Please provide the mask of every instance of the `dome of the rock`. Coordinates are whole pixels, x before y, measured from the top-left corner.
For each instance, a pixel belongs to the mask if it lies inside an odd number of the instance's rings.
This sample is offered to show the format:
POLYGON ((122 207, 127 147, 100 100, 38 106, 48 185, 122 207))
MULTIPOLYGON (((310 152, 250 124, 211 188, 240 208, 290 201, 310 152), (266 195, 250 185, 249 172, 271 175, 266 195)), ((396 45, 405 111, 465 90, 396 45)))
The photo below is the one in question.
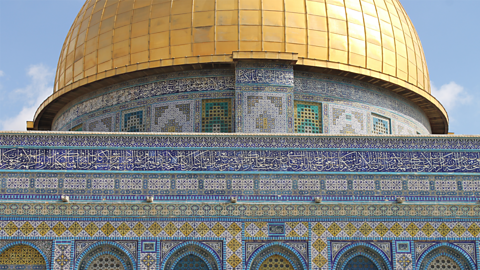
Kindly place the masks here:
POLYGON ((380 87, 413 103, 426 118, 424 125, 430 133, 446 133, 448 129, 448 117, 444 108, 430 93, 430 82, 423 49, 414 27, 398 0, 355 0, 351 1, 335 0, 221 0, 87 0, 70 29, 60 55, 54 87, 54 94, 41 105, 35 116, 34 129, 52 129, 65 106, 80 97, 106 86, 151 75, 189 70, 231 68, 238 59, 263 60, 292 60, 294 71, 304 71, 343 77, 380 87))

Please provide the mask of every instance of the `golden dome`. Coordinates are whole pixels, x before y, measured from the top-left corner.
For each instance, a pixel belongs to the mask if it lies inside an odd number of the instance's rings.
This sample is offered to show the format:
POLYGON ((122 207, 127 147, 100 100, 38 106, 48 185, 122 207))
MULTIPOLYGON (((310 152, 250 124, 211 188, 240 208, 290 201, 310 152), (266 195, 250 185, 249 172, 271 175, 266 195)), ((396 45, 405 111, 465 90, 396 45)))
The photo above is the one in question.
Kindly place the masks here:
POLYGON ((233 62, 233 52, 249 52, 252 58, 292 57, 281 53, 295 53, 296 66, 325 68, 381 81, 394 86, 389 88, 411 99, 429 105, 424 110, 428 114, 428 110, 437 111, 437 120, 448 127, 448 118, 446 112, 439 102, 430 95, 430 82, 423 49, 413 25, 398 0, 87 0, 74 22, 68 34, 59 59, 54 88, 54 94, 38 109, 36 117, 45 106, 58 97, 79 87, 122 74, 162 67, 202 63, 233 62))

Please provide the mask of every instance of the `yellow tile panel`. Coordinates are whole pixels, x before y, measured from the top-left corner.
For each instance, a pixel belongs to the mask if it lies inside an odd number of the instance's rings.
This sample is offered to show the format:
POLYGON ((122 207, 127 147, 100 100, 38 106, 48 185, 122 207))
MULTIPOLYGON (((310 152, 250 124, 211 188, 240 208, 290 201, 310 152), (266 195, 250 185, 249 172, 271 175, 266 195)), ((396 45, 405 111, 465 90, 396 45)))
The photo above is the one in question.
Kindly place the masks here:
POLYGON ((115 28, 117 28, 128 25, 131 23, 132 15, 133 12, 132 11, 128 11, 117 15, 116 18, 115 24, 115 28))
POLYGON ((147 21, 138 22, 133 24, 132 23, 131 33, 131 37, 133 38, 141 36, 148 35, 149 23, 148 19, 147 21))
POLYGON ((170 18, 168 17, 159 17, 161 18, 156 18, 151 20, 150 23, 150 34, 167 31, 169 30, 170 26, 169 21, 170 23, 170 18))
POLYGON ((363 15, 361 11, 358 11, 353 9, 347 8, 346 11, 348 22, 360 25, 364 25, 363 15))
POLYGON ((306 27, 306 14, 294 13, 287 12, 285 18, 286 16, 286 25, 287 27, 304 28, 306 27))
POLYGON ((293 12, 298 13, 305 14, 305 0, 284 0, 285 4, 285 11, 288 12, 293 12))
POLYGON ((328 31, 327 20, 327 18, 325 17, 310 15, 308 15, 308 25, 309 29, 323 31, 328 31))
POLYGON ((140 37, 134 38, 131 41, 131 53, 136 53, 144 51, 147 51, 149 47, 149 36, 147 35, 145 35, 140 37))
POLYGON ((238 0, 224 0, 220 1, 217 1, 217 10, 233 10, 238 8, 238 0))
POLYGON ((204 11, 213 11, 215 8, 215 0, 195 0, 194 3, 194 10, 195 12, 204 11))
POLYGON ((216 25, 234 25, 238 24, 238 11, 236 10, 229 10, 225 11, 217 11, 217 12, 216 21, 217 19, 216 25))
POLYGON ((261 0, 239 0, 239 9, 243 9, 260 10, 261 8, 261 0))
POLYGON ((327 13, 329 18, 344 20, 346 20, 346 13, 345 8, 344 6, 340 6, 329 4, 327 4, 327 13))
POLYGON ((264 11, 263 14, 263 23, 264 25, 279 26, 284 26, 285 18, 285 13, 276 11, 264 11))
POLYGON ((326 16, 326 9, 325 4, 324 2, 309 0, 307 0, 307 13, 310 14, 320 16, 326 16))
POLYGON ((285 38, 285 29, 284 27, 268 26, 264 26, 264 32, 263 30, 264 39, 265 41, 272 42, 276 42, 283 43, 285 38))
POLYGON ((170 15, 171 7, 171 3, 169 2, 165 2, 167 3, 154 4, 151 8, 151 18, 164 17, 168 16, 170 15))
POLYGON ((140 22, 141 21, 147 20, 149 19, 150 11, 150 6, 146 6, 148 7, 138 8, 140 9, 135 9, 133 13, 132 23, 140 22))
POLYGON ((179 15, 172 15, 171 18, 171 22, 170 29, 180 29, 187 28, 192 26, 192 15, 190 14, 183 14, 179 15))
POLYGON ((190 14, 191 16, 192 10, 193 0, 172 0, 172 9, 171 13, 175 15, 178 14, 190 14))
POLYGON ((191 29, 180 29, 182 30, 177 30, 171 31, 170 36, 171 41, 170 44, 171 46, 175 46, 184 44, 191 43, 191 38, 192 32, 191 34, 191 29))
POLYGON ((328 34, 327 32, 311 30, 308 30, 308 44, 310 45, 323 47, 328 48, 328 34))
POLYGON ((239 19, 240 17, 239 23, 242 25, 261 25, 261 18, 262 16, 261 11, 257 10, 240 10, 239 15, 239 19))
POLYGON ((293 28, 287 27, 286 30, 286 42, 291 43, 306 44, 306 29, 297 28, 293 28))
MULTIPOLYGON (((208 26, 206 27, 202 27, 194 28, 193 31, 193 42, 195 43, 214 42, 214 27, 212 26, 208 26)), ((210 53, 213 54, 214 52, 210 53)))
POLYGON ((330 33, 334 33, 343 35, 347 35, 347 30, 346 21, 342 20, 333 19, 329 19, 328 22, 328 28, 330 33))
POLYGON ((224 41, 234 41, 238 40, 238 26, 217 26, 216 31, 216 36, 217 34, 216 40, 219 41, 223 42, 224 41))
POLYGON ((346 35, 342 35, 331 33, 329 35, 329 47, 333 49, 345 51, 346 53, 347 49, 347 37, 346 35))

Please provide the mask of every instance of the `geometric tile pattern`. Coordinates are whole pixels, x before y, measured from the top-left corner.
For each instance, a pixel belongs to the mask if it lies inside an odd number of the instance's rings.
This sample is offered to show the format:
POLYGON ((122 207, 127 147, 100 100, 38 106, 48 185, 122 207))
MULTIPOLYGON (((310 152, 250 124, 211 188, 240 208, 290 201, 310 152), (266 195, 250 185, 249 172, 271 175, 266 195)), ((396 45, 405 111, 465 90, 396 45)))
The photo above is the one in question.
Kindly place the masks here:
POLYGON ((287 130, 287 121, 286 108, 287 110, 286 94, 278 93, 250 92, 243 92, 243 99, 245 100, 243 109, 244 115, 242 115, 244 121, 243 128, 245 133, 285 133, 287 130))
POLYGON ((298 101, 294 101, 294 113, 295 129, 295 133, 322 133, 322 108, 320 103, 314 103, 298 101))
POLYGON ((71 261, 71 245, 69 244, 57 243, 55 244, 54 261, 54 269, 57 270, 66 270, 70 269, 71 261))
POLYGON ((330 127, 329 134, 367 134, 367 116, 366 111, 353 108, 353 107, 339 105, 329 104, 329 129, 330 127))
MULTIPOLYGON (((290 220, 273 222, 251 221, 243 222, 221 221, 206 221, 150 220, 117 220, 108 218, 95 220, 69 219, 46 219, 42 221, 9 218, 0 222, 0 237, 36 237, 40 239, 71 238, 75 241, 75 256, 78 257, 99 240, 83 240, 88 238, 105 239, 112 239, 136 259, 139 249, 136 244, 139 238, 147 239, 160 238, 159 244, 162 248, 162 256, 166 256, 175 246, 184 243, 186 239, 198 239, 213 250, 222 258, 225 253, 226 269, 232 269, 243 263, 244 253, 242 240, 249 238, 252 242, 246 246, 248 255, 263 245, 260 239, 276 242, 283 238, 268 234, 270 225, 285 224, 285 237, 293 240, 283 241, 312 263, 313 269, 328 269, 330 261, 345 247, 359 241, 363 241, 383 252, 388 260, 392 260, 392 239, 424 239, 425 242, 419 242, 415 244, 416 257, 420 257, 428 248, 435 245, 434 239, 470 239, 470 242, 453 243, 473 260, 475 256, 475 245, 471 241, 480 236, 480 224, 472 221, 437 220, 421 221, 396 221, 391 219, 364 221, 339 220, 303 222, 290 220), (308 238, 309 248, 306 243, 298 241, 299 236, 308 238), (222 239, 216 242, 211 239, 222 239), (341 239, 353 239, 347 241, 341 239)), ((53 257, 55 269, 69 269, 71 262, 70 254, 71 246, 67 241, 57 241, 53 257)), ((138 256, 140 269, 155 269, 158 258, 156 253, 143 252, 138 256)), ((395 260, 398 269, 412 269, 413 263, 411 253, 397 253, 395 260)), ((0 257, 0 263, 2 258, 13 252, 4 252, 0 257)), ((354 261, 357 265, 369 261, 354 261)), ((26 246, 20 244, 17 248, 26 246)), ((22 260, 29 256, 22 256, 22 260)), ((15 254, 23 251, 17 250, 15 254)), ((40 254, 38 258, 43 260, 40 254)))
POLYGON ((202 107, 202 132, 217 133, 228 133, 232 132, 232 99, 204 99, 202 107))
POLYGON ((436 258, 435 258, 428 267, 428 269, 436 270, 437 269, 453 269, 453 270, 457 269, 461 269, 461 267, 454 261, 448 257, 446 256, 440 256, 436 258))
POLYGON ((344 269, 348 270, 353 269, 363 269, 368 270, 370 269, 375 270, 379 269, 377 267, 371 260, 364 256, 359 255, 351 259, 347 264, 344 269))
POLYGON ((0 256, 0 265, 16 265, 16 267, 24 267, 28 265, 34 265, 39 268, 35 269, 45 269, 45 261, 42 255, 38 251, 31 247, 27 245, 17 245, 7 249, 0 256))
POLYGON ((86 123, 86 131, 91 131, 108 132, 112 132, 116 131, 115 128, 115 121, 116 117, 115 113, 111 114, 107 114, 95 119, 91 120, 86 123))
POLYGON ((194 108, 193 101, 179 101, 175 102, 162 103, 153 105, 152 109, 151 132, 194 132, 194 108))
POLYGON ((174 270, 208 270, 207 266, 203 260, 197 256, 193 255, 189 255, 183 258, 175 265, 174 270))
POLYGON ((197 99, 202 99, 198 93, 212 93, 216 91, 234 90, 234 75, 232 70, 226 69, 220 69, 204 70, 200 71, 191 71, 162 74, 131 80, 117 84, 113 84, 96 91, 96 95, 88 95, 84 97, 77 103, 68 109, 61 113, 54 123, 54 130, 65 130, 65 126, 72 126, 71 123, 82 123, 102 115, 106 107, 112 112, 117 112, 126 108, 132 108, 138 106, 138 103, 147 104, 155 104, 161 101, 168 100, 172 97, 179 96, 183 96, 182 101, 187 94, 197 99))
POLYGON ((372 120, 373 124, 372 133, 375 134, 380 135, 391 134, 390 127, 390 119, 385 118, 377 115, 372 115, 372 120))
POLYGON ((135 108, 123 111, 122 112, 121 125, 122 123, 121 130, 123 132, 145 132, 148 125, 147 120, 148 122, 148 118, 146 114, 146 110, 145 107, 138 107, 140 108, 135 108))

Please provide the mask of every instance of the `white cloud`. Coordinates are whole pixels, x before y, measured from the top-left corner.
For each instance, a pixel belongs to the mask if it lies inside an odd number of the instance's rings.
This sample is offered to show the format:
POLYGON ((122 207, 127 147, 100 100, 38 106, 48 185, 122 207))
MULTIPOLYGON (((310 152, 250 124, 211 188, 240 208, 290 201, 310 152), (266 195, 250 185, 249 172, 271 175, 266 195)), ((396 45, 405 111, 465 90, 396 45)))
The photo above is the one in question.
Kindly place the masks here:
POLYGON ((447 110, 451 110, 458 105, 464 104, 469 102, 473 99, 464 88, 464 87, 452 81, 451 83, 445 84, 438 88, 431 82, 432 88, 431 94, 438 99, 447 110))
POLYGON ((4 76, 4 73, 1 69, 0 72, 0 77, 4 76))
POLYGON ((32 121, 37 108, 47 97, 53 93, 53 79, 54 71, 41 64, 38 65, 33 65, 29 67, 27 74, 30 79, 30 83, 23 88, 17 89, 12 92, 10 96, 11 99, 22 98, 24 106, 17 115, 8 119, 4 119, 0 120, 0 124, 3 130, 26 130, 26 121, 32 121))

